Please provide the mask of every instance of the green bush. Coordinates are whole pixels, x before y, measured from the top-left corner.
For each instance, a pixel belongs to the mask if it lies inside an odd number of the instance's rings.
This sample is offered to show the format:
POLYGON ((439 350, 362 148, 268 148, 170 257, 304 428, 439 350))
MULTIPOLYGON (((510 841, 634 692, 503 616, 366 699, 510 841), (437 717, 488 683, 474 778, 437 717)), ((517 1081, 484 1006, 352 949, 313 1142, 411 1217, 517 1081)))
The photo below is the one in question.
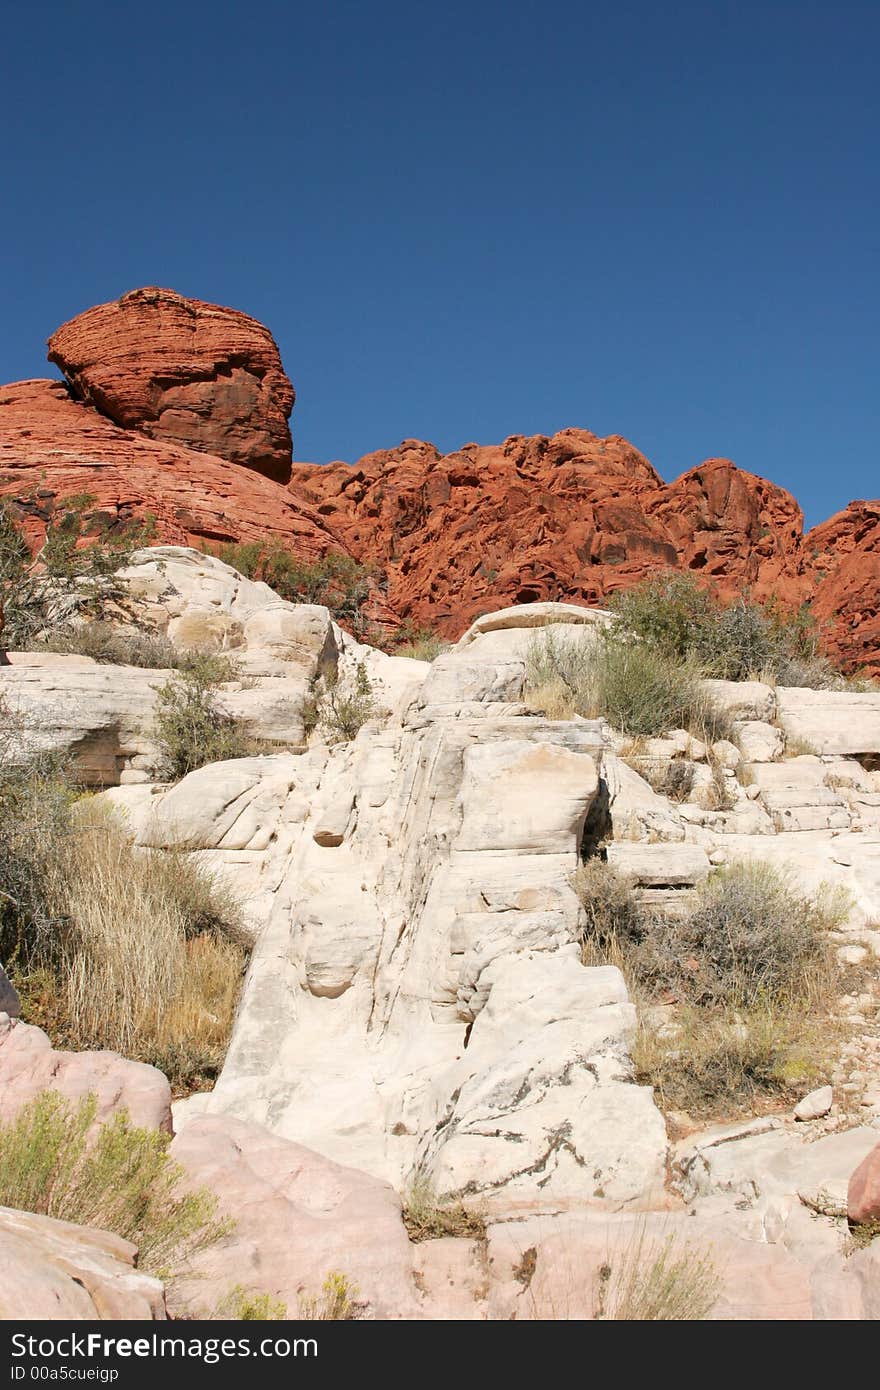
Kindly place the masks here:
POLYGON ((223 669, 223 658, 205 656, 193 658, 185 669, 161 686, 157 691, 156 718, 157 739, 163 752, 168 777, 178 779, 209 763, 245 757, 255 752, 254 742, 242 722, 224 709, 216 688, 220 681, 231 678, 231 668, 223 669))
POLYGON ((666 570, 630 590, 613 596, 610 602, 616 635, 639 641, 666 658, 690 664, 707 676, 735 680, 764 675, 782 684, 826 688, 842 685, 842 679, 822 652, 818 630, 807 608, 791 611, 772 600, 763 605, 743 597, 725 606, 691 575, 666 570))
POLYGON ((248 578, 263 581, 281 597, 292 602, 316 604, 327 607, 334 618, 358 636, 364 634, 366 623, 362 610, 376 579, 371 569, 343 553, 332 552, 314 561, 306 561, 294 555, 278 541, 268 545, 252 542, 216 546, 209 552, 248 578))
POLYGON ((310 698, 304 706, 304 723, 307 734, 319 727, 329 742, 348 742, 354 739, 359 731, 378 712, 373 688, 365 664, 359 661, 355 670, 353 683, 335 678, 320 677, 314 682, 310 698))
POLYGON ((206 1189, 185 1191, 183 1169, 168 1156, 169 1134, 133 1126, 126 1111, 118 1111, 94 1132, 97 1103, 94 1094, 83 1098, 75 1109, 56 1091, 42 1091, 10 1121, 0 1127, 0 1205, 111 1231, 138 1246, 141 1267, 166 1277, 173 1276, 191 1256, 227 1235, 231 1225, 216 1219, 216 1198, 206 1189))
POLYGON ((115 573, 128 562, 134 550, 150 542, 154 528, 153 520, 122 522, 110 528, 102 527, 100 514, 89 511, 94 499, 85 493, 68 499, 48 519, 43 543, 33 557, 24 538, 22 522, 28 508, 28 498, 24 502, 0 501, 0 635, 7 649, 24 649, 46 630, 83 617, 100 618, 125 592, 115 573))

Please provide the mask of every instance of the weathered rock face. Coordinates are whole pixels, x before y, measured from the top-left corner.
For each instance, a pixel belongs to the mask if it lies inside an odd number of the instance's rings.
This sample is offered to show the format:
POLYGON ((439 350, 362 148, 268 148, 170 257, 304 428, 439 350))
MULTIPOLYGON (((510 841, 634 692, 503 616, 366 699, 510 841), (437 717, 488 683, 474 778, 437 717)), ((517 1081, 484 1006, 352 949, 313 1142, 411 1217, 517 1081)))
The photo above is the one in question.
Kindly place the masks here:
POLYGON ((96 526, 151 513, 159 540, 177 542, 278 539, 306 561, 333 550, 352 554, 388 575, 387 595, 374 588, 364 616, 388 632, 405 618, 457 637, 480 612, 506 604, 562 599, 594 606, 661 567, 677 567, 710 579, 725 598, 749 589, 758 599, 773 596, 790 605, 812 600, 832 653, 848 668, 880 673, 880 502, 857 502, 804 537, 800 510, 790 493, 721 459, 710 459, 667 486, 642 454, 618 435, 601 438, 578 428, 486 446, 469 444, 443 458, 433 445, 414 440, 364 457, 356 465, 292 465, 288 415, 294 395, 269 330, 242 313, 150 287, 89 310, 58 329, 50 340, 50 357, 68 377, 70 393, 55 382, 27 382, 0 389, 0 493, 26 497, 34 538, 58 500, 84 490, 95 497, 96 526))
POLYGON ((39 379, 0 387, 0 495, 22 499, 27 530, 37 540, 53 510, 63 498, 86 493, 95 499, 91 511, 96 529, 111 528, 134 518, 155 517, 157 539, 183 543, 278 539, 306 560, 344 546, 305 500, 269 479, 217 457, 120 428, 95 410, 74 400, 63 383, 39 379))
POLYGON ((502 604, 561 599, 593 605, 663 567, 678 567, 712 581, 722 596, 732 597, 748 587, 757 598, 775 597, 794 606, 818 594, 816 614, 827 625, 830 647, 850 664, 876 666, 880 601, 880 504, 858 503, 804 538, 802 513, 790 493, 721 459, 710 459, 667 486, 639 452, 617 435, 605 439, 571 428, 549 438, 513 436, 497 447, 470 445, 444 458, 432 445, 409 439, 396 449, 368 455, 354 465, 296 465, 292 479, 357 556, 387 569, 390 601, 397 612, 456 636, 479 613, 502 604))
POLYGON ((87 1095, 93 1094, 97 1100, 96 1122, 102 1122, 117 1110, 126 1109, 135 1125, 171 1131, 170 1088, 166 1077, 154 1067, 124 1058, 111 1051, 72 1052, 54 1049, 47 1035, 39 1028, 0 1015, 0 1121, 7 1122, 42 1091, 48 1089, 59 1092, 74 1106, 87 1095))
POLYGON ((289 480, 292 448, 288 419, 294 402, 294 390, 283 369, 278 349, 268 329, 244 313, 182 296, 171 290, 152 287, 133 291, 112 302, 94 307, 60 327, 49 339, 49 359, 60 367, 77 397, 119 425, 157 439, 224 458, 281 482, 289 480))
POLYGON ((60 1320, 83 1321, 106 1320, 164 1320, 166 1316, 164 1294, 160 1281, 135 1269, 136 1248, 129 1242, 107 1232, 9 1208, 0 1208, 0 1320, 60 1320))
POLYGON ((218 1199, 219 1213, 236 1224, 224 1241, 194 1256, 183 1279, 168 1292, 172 1315, 207 1316, 237 1284, 281 1299, 292 1319, 306 1312, 308 1300, 319 1300, 327 1276, 340 1273, 348 1280, 360 1317, 413 1317, 417 1308, 417 1294, 412 1282, 410 1246, 401 1217, 401 1197, 387 1183, 334 1162, 251 1123, 205 1116, 193 1120, 173 1141, 171 1153, 197 1187, 207 1187, 218 1199))
MULTIPOLYGON (((422 666, 361 645, 337 626, 324 606, 287 603, 261 582, 250 581, 214 557, 184 547, 164 546, 138 551, 120 575, 128 594, 118 613, 121 622, 133 617, 144 627, 168 637, 177 648, 228 652, 234 660, 233 676, 217 693, 225 712, 239 719, 257 746, 299 751, 305 748, 304 713, 313 680, 320 674, 345 681, 359 662, 367 669, 378 710, 389 711, 422 666)), ((163 756, 155 725, 157 690, 174 677, 171 671, 101 663, 89 657, 41 652, 12 652, 0 670, 0 694, 23 721, 19 745, 27 751, 60 753, 71 760, 82 783, 101 787, 147 783, 163 776, 163 756)))
POLYGON ((829 626, 836 651, 849 668, 863 668, 875 677, 880 676, 880 501, 858 501, 815 528, 805 537, 803 546, 815 593, 813 611, 820 622, 829 626))

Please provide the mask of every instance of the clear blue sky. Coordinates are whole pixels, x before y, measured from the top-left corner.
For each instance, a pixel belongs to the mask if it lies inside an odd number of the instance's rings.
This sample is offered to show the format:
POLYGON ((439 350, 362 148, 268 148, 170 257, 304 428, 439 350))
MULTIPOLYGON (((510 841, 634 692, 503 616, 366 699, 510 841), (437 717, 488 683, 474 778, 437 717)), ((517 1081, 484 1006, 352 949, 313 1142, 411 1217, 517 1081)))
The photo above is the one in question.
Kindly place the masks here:
POLYGON ((576 425, 629 437, 669 479, 708 456, 723 455, 794 490, 811 524, 858 497, 878 496, 878 150, 880 5, 761 0, 616 0, 606 3, 381 0, 284 2, 22 3, 6 6, 0 50, 2 315, 0 381, 46 374, 44 339, 57 324, 93 304, 149 282, 247 310, 272 327, 298 395, 293 417, 295 456, 301 460, 349 459, 416 435, 444 448, 576 425))

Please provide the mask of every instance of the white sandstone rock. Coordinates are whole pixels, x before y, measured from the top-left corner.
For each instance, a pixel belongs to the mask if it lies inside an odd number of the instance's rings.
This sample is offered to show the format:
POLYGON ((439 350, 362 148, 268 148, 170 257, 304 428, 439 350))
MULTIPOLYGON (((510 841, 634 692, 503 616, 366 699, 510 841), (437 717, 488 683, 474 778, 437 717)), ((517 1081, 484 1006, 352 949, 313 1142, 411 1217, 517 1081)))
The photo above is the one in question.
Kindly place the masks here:
POLYGON ((833 1089, 829 1084, 809 1093, 802 1098, 794 1108, 794 1115, 797 1120, 804 1122, 820 1118, 828 1114, 833 1104, 833 1089))
POLYGON ((780 687, 777 693, 779 718, 788 738, 802 740, 811 745, 817 753, 860 757, 880 755, 880 693, 861 693, 780 687))

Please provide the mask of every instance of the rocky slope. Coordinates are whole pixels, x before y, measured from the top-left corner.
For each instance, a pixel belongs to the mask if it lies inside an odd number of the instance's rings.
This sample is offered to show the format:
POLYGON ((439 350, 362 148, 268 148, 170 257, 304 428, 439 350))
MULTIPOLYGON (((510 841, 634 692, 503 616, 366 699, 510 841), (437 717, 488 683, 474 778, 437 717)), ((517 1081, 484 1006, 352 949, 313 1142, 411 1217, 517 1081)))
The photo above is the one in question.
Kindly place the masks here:
MULTIPOLYGON (((103 761, 104 800, 124 816, 139 846, 156 854, 181 843, 227 878, 247 904, 255 943, 230 1051, 215 1090, 176 1104, 173 1154, 237 1221, 236 1230, 198 1260, 189 1285, 166 1292, 171 1312, 204 1313, 240 1280, 283 1299, 291 1310, 335 1270, 357 1285, 359 1316, 450 1318, 596 1317, 604 1264, 626 1261, 636 1242, 708 1252, 720 1272, 715 1318, 875 1318, 880 1310, 880 1245, 848 1254, 847 1197, 873 1211, 880 1163, 880 996, 874 987, 839 1004, 852 1020, 852 1046, 831 1075, 827 1098, 730 1125, 692 1126, 677 1140, 650 1089, 635 1082, 631 1054, 636 1015, 619 969, 582 964, 578 942, 581 909, 569 879, 599 828, 611 864, 653 902, 674 914, 715 865, 745 858, 792 866, 804 891, 826 883, 849 893, 850 914, 834 945, 865 960, 880 953, 880 696, 713 682, 712 695, 730 711, 741 748, 723 747, 726 810, 709 797, 708 750, 680 730, 649 742, 640 755, 662 766, 685 756, 695 773, 684 801, 661 796, 621 755, 624 741, 604 721, 550 719, 523 702, 525 654, 537 628, 550 622, 559 641, 587 636, 604 615, 578 606, 529 604, 483 616, 434 664, 389 657, 352 641, 319 606, 290 605, 211 558, 171 546, 142 552, 126 574, 134 608, 176 642, 236 646, 248 678, 241 692, 279 751, 201 768, 171 787, 157 782, 149 757, 151 708, 130 703, 141 673, 70 657, 16 655, 0 673, 0 689, 70 757, 90 753, 131 725, 141 742, 103 761), (351 743, 303 737, 302 705, 322 669, 344 688, 363 663, 379 695, 376 710, 351 743), (407 1240, 400 1201, 415 1175, 483 1210, 486 1235, 407 1240), (785 758, 786 746, 807 738, 816 753, 785 758), (271 725, 275 704, 287 723, 271 725)), ((6 1024, 0 1083, 27 1097, 51 1068, 78 1094, 94 1074, 142 1091, 161 1125, 168 1088, 116 1058, 61 1063, 36 1030, 6 1024)), ((41 1242, 30 1253, 48 1281, 41 1242)))
POLYGON ((880 672, 880 502, 856 502, 804 537, 802 513, 790 493, 721 459, 711 459, 667 485, 639 452, 618 435, 602 439, 578 428, 486 446, 472 444, 444 457, 430 444, 412 439, 349 464, 292 466, 288 423, 294 395, 269 330, 242 313, 149 287, 83 313, 51 335, 49 357, 65 374, 67 386, 40 380, 0 388, 0 494, 30 498, 31 530, 38 535, 47 508, 74 492, 89 492, 102 523, 130 515, 154 514, 160 540, 182 542, 279 538, 308 560, 334 549, 352 554, 385 574, 387 603, 373 596, 373 617, 384 628, 401 619, 457 637, 479 613, 505 604, 550 599, 595 604, 660 567, 675 566, 701 575, 730 597, 748 587, 760 598, 773 595, 790 604, 811 602, 833 652, 847 668, 880 672))

